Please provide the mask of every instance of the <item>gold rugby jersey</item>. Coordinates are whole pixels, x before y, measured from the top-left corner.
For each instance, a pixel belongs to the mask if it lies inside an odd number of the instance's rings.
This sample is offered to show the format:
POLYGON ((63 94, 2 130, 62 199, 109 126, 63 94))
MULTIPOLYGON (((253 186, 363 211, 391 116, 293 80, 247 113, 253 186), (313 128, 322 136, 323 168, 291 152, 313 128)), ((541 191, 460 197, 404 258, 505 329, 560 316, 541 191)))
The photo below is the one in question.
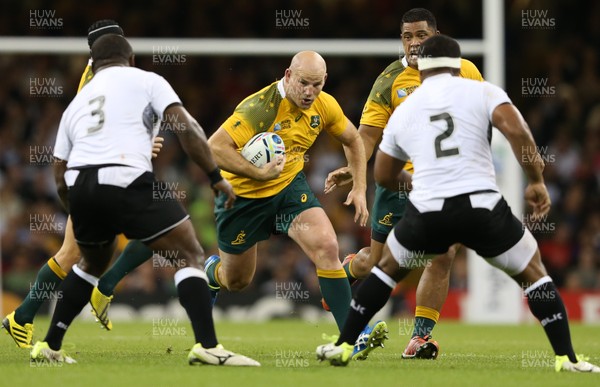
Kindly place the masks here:
MULTIPOLYGON (((400 60, 395 61, 388 66, 378 77, 374 83, 362 113, 360 124, 381 128, 385 128, 390 117, 394 110, 421 84, 419 71, 409 67, 405 57, 400 60)), ((483 81, 483 78, 476 66, 468 60, 461 59, 460 77, 483 81)), ((413 165, 409 160, 406 164, 404 169, 411 173, 413 172, 413 165)))
POLYGON ((224 122, 222 126, 232 138, 240 151, 247 142, 255 135, 262 132, 273 132, 279 135, 285 144, 286 154, 286 163, 282 172, 278 178, 267 181, 258 181, 227 172, 222 170, 222 176, 231 183, 236 195, 248 198, 263 198, 275 195, 285 188, 303 168, 305 152, 311 147, 320 132, 324 130, 335 137, 342 134, 346 127, 348 122, 339 104, 334 97, 322 91, 309 109, 301 109, 286 98, 282 80, 275 82, 243 100, 236 108, 233 114, 224 122))

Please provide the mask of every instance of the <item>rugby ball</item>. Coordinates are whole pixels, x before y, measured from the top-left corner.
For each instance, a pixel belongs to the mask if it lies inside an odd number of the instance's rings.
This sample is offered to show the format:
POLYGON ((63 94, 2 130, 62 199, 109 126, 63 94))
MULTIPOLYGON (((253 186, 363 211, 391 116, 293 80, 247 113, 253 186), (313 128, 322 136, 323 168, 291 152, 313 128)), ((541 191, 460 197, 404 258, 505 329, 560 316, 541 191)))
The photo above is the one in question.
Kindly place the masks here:
POLYGON ((247 142, 241 151, 241 155, 252 164, 257 167, 261 167, 275 158, 276 155, 285 155, 285 146, 280 136, 271 132, 264 132, 256 135, 247 142))

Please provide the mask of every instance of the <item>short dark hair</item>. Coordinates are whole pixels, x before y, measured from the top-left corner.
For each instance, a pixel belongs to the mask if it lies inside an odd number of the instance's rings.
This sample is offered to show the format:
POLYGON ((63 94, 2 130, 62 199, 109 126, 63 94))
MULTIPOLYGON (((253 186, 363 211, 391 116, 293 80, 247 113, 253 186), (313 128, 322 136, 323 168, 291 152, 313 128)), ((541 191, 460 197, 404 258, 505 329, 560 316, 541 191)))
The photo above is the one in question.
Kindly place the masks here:
POLYGON ((94 63, 101 61, 111 60, 118 61, 129 61, 129 60, 133 53, 132 47, 129 43, 123 36, 116 34, 105 34, 95 40, 91 49, 91 56, 94 63))
POLYGON ((413 8, 408 11, 402 16, 401 23, 401 29, 404 23, 411 23, 423 21, 426 21, 428 26, 429 27, 437 31, 437 24, 436 19, 432 12, 426 9, 422 8, 413 8))
POLYGON ((449 57, 454 58, 461 57, 461 50, 457 41, 446 35, 438 34, 429 38, 422 43, 420 48, 421 56, 430 58, 443 57, 449 57))
POLYGON ((115 34, 119 35, 124 36, 123 29, 119 26, 117 22, 111 19, 105 19, 94 22, 88 29, 88 44, 91 50, 91 48, 96 39, 106 34, 115 34))

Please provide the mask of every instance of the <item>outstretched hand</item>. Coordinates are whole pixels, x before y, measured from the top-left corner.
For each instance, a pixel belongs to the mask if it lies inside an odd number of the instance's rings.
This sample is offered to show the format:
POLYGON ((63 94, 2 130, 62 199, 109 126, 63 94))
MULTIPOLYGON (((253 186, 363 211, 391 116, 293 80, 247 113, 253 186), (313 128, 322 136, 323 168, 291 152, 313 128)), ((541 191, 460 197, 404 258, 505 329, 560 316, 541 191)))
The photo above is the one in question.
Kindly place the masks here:
POLYGON ((348 195, 346 200, 343 204, 347 206, 354 205, 355 209, 354 223, 359 222, 360 226, 365 227, 367 223, 369 217, 369 213, 367 207, 366 195, 364 189, 363 191, 352 189, 348 195))
POLYGON ((325 182, 325 186, 324 193, 327 194, 335 190, 337 187, 349 184, 353 181, 352 173, 350 168, 346 166, 346 167, 339 168, 329 173, 325 182))

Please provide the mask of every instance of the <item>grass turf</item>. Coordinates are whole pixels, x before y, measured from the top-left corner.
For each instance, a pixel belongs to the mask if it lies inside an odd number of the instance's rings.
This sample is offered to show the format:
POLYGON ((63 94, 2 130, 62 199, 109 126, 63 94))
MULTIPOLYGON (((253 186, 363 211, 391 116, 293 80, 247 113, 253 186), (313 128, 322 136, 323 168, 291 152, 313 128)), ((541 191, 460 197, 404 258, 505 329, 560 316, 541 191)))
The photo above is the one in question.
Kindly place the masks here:
MULTIPOLYGON (((388 320, 390 331, 386 348, 374 350, 367 361, 354 361, 347 367, 336 368, 315 360, 314 348, 323 342, 321 333, 336 334, 335 326, 327 322, 318 324, 292 320, 263 323, 240 323, 218 322, 217 331, 221 343, 228 349, 253 357, 262 363, 261 368, 242 368, 187 365, 186 356, 194 341, 191 328, 186 320, 165 319, 154 322, 116 322, 112 332, 101 331, 98 324, 76 321, 67 334, 63 348, 79 362, 75 365, 56 366, 29 364, 29 351, 16 348, 11 338, 3 334, 0 343, 0 385, 81 386, 232 386, 397 386, 401 385, 436 386, 504 386, 508 385, 531 386, 583 386, 600 385, 600 375, 555 373, 553 369, 554 357, 540 325, 500 326, 483 326, 441 322, 434 331, 434 337, 441 344, 441 354, 437 360, 403 360, 399 357, 409 338, 404 320, 388 320)), ((572 325, 572 335, 576 352, 588 355, 593 363, 600 364, 600 344, 597 326, 572 325)), ((48 325, 48 319, 37 319, 35 336, 42 339, 48 325)))

